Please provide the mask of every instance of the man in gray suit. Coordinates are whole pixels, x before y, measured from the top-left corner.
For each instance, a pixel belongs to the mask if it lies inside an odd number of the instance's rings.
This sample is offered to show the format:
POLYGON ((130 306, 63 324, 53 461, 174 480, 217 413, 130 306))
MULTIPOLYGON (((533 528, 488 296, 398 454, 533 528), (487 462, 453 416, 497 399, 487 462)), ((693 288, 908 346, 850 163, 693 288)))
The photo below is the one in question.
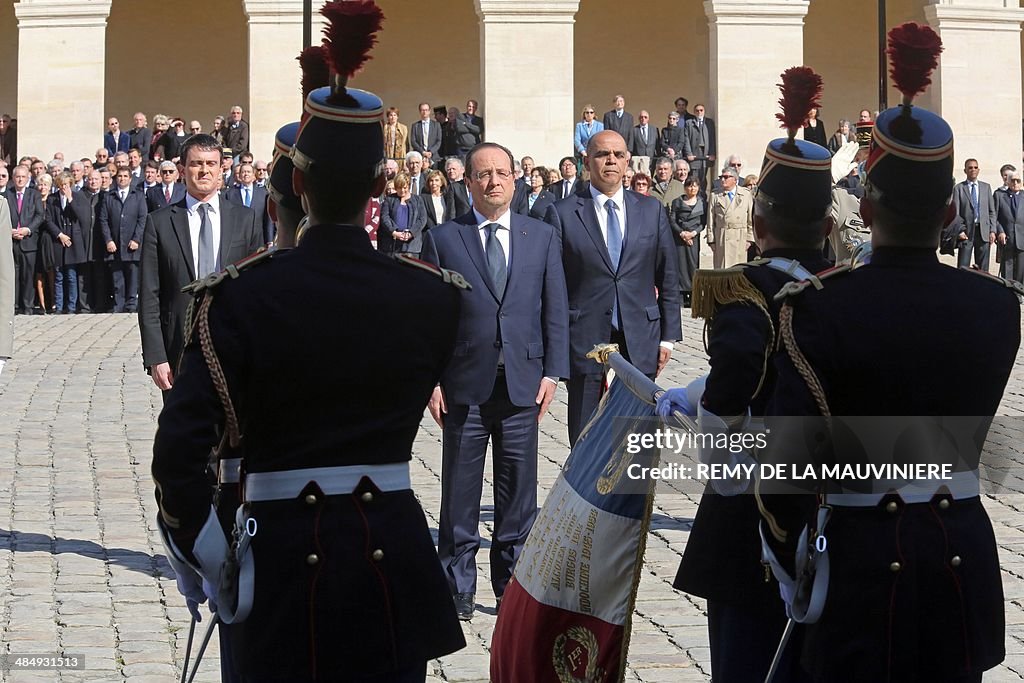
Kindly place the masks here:
POLYGON ((683 154, 690 166, 690 175, 695 176, 700 180, 702 192, 706 189, 707 177, 707 168, 713 168, 717 153, 716 131, 714 120, 705 116, 705 105, 697 104, 694 109, 695 114, 694 118, 687 120, 683 128, 683 154))
POLYGON ((254 252, 262 245, 263 236, 257 227, 254 210, 220 198, 219 190, 222 149, 213 136, 198 134, 186 140, 181 149, 187 193, 182 200, 148 215, 142 245, 138 309, 144 364, 156 385, 165 392, 171 388, 184 341, 185 315, 191 297, 180 290, 193 281, 218 271, 254 252))
POLYGON ((981 270, 988 271, 990 244, 995 241, 998 228, 992 189, 989 184, 978 180, 980 165, 976 159, 970 158, 965 161, 965 181, 956 185, 952 197, 955 214, 963 220, 963 228, 958 237, 958 267, 969 267, 973 256, 974 264, 981 270))
POLYGON ((1009 173, 1008 187, 1007 191, 998 191, 995 195, 995 206, 997 225, 997 237, 1002 253, 1002 261, 999 275, 1006 279, 1024 283, 1024 198, 1022 172, 1014 170, 1009 173))
POLYGON ((0 374, 13 349, 13 322, 15 291, 15 272, 13 254, 13 240, 12 235, 13 227, 10 211, 7 202, 0 199, 0 374))

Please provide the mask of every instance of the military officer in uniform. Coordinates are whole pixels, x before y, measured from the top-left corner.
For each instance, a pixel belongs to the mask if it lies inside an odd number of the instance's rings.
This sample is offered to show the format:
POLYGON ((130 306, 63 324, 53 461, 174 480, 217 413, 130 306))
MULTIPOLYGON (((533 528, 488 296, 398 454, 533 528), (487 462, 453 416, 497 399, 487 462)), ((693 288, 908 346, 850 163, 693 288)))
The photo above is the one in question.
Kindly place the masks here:
MULTIPOLYGON (((791 102, 787 116, 794 125, 786 136, 768 144, 753 205, 753 230, 763 258, 724 270, 698 270, 694 279, 692 315, 706 318, 710 374, 685 388, 667 390, 658 403, 663 416, 674 410, 697 416, 702 432, 722 432, 745 427, 749 416, 762 416, 776 376, 770 362, 778 326, 778 308, 773 299, 784 284, 803 279, 830 267, 822 256, 822 245, 831 228, 831 155, 825 147, 795 137, 810 108, 820 106, 816 97, 803 102, 791 102)), ((706 598, 713 679, 718 683, 764 681, 787 621, 776 583, 768 578, 761 563, 758 529, 760 515, 753 495, 720 495, 711 482, 703 494, 673 587, 706 598)), ((796 79, 820 83, 820 78, 807 67, 795 67, 782 74, 783 85, 796 79)), ((789 657, 776 680, 792 683, 801 680, 797 658, 789 657)), ((719 487, 727 494, 749 493, 746 481, 733 488, 719 487)))
MULTIPOLYGON (((423 682, 427 662, 465 645, 423 512, 410 488, 410 451, 425 405, 454 347, 462 277, 412 260, 397 261, 373 251, 360 219, 368 198, 383 191, 382 101, 371 93, 344 86, 358 64, 337 56, 332 86, 312 92, 305 103, 308 116, 293 149, 295 188, 308 208, 311 226, 296 249, 263 252, 210 277, 195 304, 196 315, 179 376, 162 412, 154 445, 153 471, 160 508, 159 525, 182 591, 195 603, 214 593, 221 618, 231 622, 232 655, 244 681, 423 682), (206 472, 210 451, 220 443, 236 451, 244 442, 243 502, 229 543, 214 514, 206 472), (388 355, 389 364, 367 364, 363 357, 367 342, 388 355), (289 364, 265 350, 301 344, 289 364), (325 300, 344 316, 323 315, 325 300), (399 300, 389 294, 395 286, 405 293, 399 300)), ((350 12, 365 13, 373 32, 381 16, 374 4, 334 2, 323 9, 330 22, 347 22, 350 12)))
MULTIPOLYGON (((903 103, 879 115, 866 167, 862 216, 873 232, 871 262, 856 268, 845 266, 783 291, 779 333, 785 352, 777 355, 778 375, 768 413, 780 416, 829 416, 821 422, 825 448, 818 457, 842 464, 884 454, 852 448, 832 430, 842 416, 993 416, 998 409, 1020 344, 1020 307, 1012 284, 984 273, 942 265, 935 255, 953 187, 953 132, 943 119, 910 103, 931 70, 909 83, 902 77, 907 45, 928 47, 936 64, 942 42, 929 28, 908 23, 889 32, 889 50, 897 88, 904 93, 903 103), (984 356, 968 356, 966 372, 941 372, 967 348, 985 348, 984 356)), ((955 471, 948 480, 914 479, 850 491, 834 482, 808 495, 760 495, 768 482, 758 482, 765 550, 791 614, 805 622, 801 660, 815 682, 908 681, 977 682, 1004 658, 1004 606, 998 554, 992 527, 979 497, 977 471, 955 471)), ((972 436, 983 442, 985 429, 972 436)))

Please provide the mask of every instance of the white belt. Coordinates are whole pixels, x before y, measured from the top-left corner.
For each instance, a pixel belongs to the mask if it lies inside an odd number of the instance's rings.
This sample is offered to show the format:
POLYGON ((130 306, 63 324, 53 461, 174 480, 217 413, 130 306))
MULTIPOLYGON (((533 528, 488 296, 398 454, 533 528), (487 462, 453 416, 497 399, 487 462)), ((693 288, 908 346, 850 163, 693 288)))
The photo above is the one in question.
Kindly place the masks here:
POLYGON ((408 462, 380 465, 361 465, 314 468, 261 473, 248 473, 245 478, 244 497, 246 502, 295 499, 310 482, 315 482, 325 495, 344 495, 352 492, 364 476, 370 478, 380 491, 395 491, 411 489, 409 466, 408 462))
MULTIPOLYGON (((919 480, 903 483, 893 482, 893 486, 877 492, 863 493, 849 493, 827 494, 827 505, 845 507, 873 507, 889 494, 895 494, 905 503, 909 504, 930 502, 936 495, 951 495, 956 501, 980 496, 979 476, 977 471, 953 473, 950 479, 938 480, 919 480)), ((874 486, 885 487, 881 481, 874 486)))
POLYGON ((218 465, 218 484, 237 484, 240 480, 240 473, 242 462, 242 458, 233 458, 229 459, 220 459, 218 465))

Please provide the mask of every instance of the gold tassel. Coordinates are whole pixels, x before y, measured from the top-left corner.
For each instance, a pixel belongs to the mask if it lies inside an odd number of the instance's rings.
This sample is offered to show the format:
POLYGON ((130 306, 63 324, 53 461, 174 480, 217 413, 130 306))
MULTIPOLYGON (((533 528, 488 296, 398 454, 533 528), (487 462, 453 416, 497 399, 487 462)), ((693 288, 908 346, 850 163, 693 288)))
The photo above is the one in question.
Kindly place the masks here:
POLYGON ((757 306, 764 310, 768 308, 763 295, 744 275, 744 267, 733 267, 728 269, 708 270, 699 270, 694 274, 691 299, 691 314, 693 318, 711 319, 718 308, 725 305, 744 302, 757 306))

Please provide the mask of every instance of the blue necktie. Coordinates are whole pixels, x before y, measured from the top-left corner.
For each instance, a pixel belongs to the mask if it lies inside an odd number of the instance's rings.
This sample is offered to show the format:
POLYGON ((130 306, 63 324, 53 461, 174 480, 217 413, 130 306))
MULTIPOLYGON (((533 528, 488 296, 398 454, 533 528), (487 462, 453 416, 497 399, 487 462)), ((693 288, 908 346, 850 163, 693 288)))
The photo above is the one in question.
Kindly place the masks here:
POLYGON ((507 280, 507 264, 504 250, 496 235, 497 230, 502 226, 494 222, 483 227, 487 232, 485 253, 490 276, 500 300, 503 296, 507 280))
POLYGON ((251 203, 251 190, 248 188, 244 188, 244 199, 243 199, 245 207, 250 207, 251 203))
POLYGON ((971 201, 974 213, 974 223, 980 223, 980 213, 978 196, 977 191, 977 187, 975 183, 970 183, 970 191, 971 201))
POLYGON ((734 197, 734 192, 731 191, 727 193, 730 201, 730 204, 732 204, 734 197))
POLYGON ((1014 194, 1010 194, 1011 206, 1012 215, 1016 220, 1018 208, 1017 193, 1012 193, 1014 194))
MULTIPOLYGON (((607 213, 607 235, 608 251, 614 270, 617 272, 620 261, 623 237, 621 225, 617 213, 617 206, 613 200, 609 199, 605 205, 607 213)), ((616 289, 612 312, 612 324, 615 329, 620 329, 617 296, 617 289, 616 289)))

